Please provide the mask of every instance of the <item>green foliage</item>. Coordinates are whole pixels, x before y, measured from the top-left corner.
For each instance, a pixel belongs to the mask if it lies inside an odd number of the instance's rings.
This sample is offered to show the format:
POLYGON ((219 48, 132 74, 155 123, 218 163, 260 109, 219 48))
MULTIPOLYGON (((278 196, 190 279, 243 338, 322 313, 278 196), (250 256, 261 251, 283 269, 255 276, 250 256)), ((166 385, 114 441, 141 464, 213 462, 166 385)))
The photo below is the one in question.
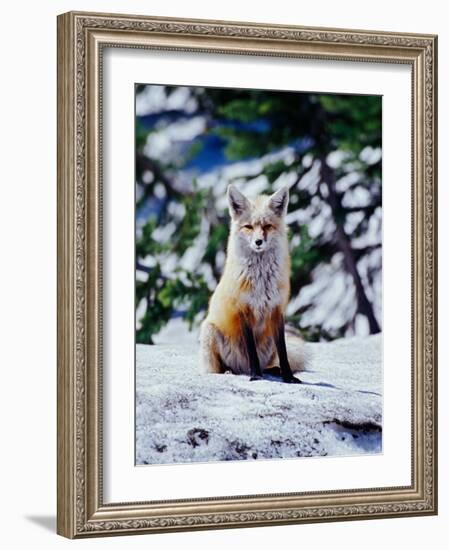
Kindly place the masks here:
POLYGON ((308 226, 303 226, 299 229, 300 241, 298 245, 294 247, 291 247, 290 255, 292 272, 299 277, 299 276, 308 274, 311 267, 317 265, 322 259, 319 249, 315 247, 313 239, 309 236, 308 226))
POLYGON ((140 320, 140 327, 136 332, 136 342, 149 344, 153 343, 152 336, 158 332, 169 320, 172 314, 172 308, 170 303, 164 302, 160 299, 161 273, 160 265, 156 265, 151 271, 146 282, 137 281, 136 286, 136 307, 142 299, 147 299, 147 307, 143 316, 140 320))
POLYGON ((349 151, 356 157, 364 147, 368 145, 379 145, 381 141, 381 116, 382 100, 380 96, 350 96, 330 95, 318 95, 319 102, 328 115, 328 129, 334 143, 339 149, 349 151))
POLYGON ((253 131, 238 130, 230 127, 219 127, 213 132, 217 135, 225 139, 227 143, 225 150, 227 156, 229 160, 238 160, 262 155, 266 148, 267 136, 253 131))
POLYGON ((270 184, 272 184, 283 174, 292 171, 292 166, 287 167, 284 161, 280 160, 267 165, 266 165, 264 169, 264 174, 267 178, 270 184))
POLYGON ((142 234, 141 238, 136 241, 136 254, 138 258, 143 257, 150 255, 154 256, 161 253, 166 250, 166 246, 157 241, 153 238, 153 234, 157 226, 157 222, 156 218, 152 217, 145 224, 142 229, 142 234))
POLYGON ((199 312, 206 309, 210 294, 209 290, 202 276, 179 269, 173 279, 165 279, 161 273, 161 266, 157 265, 151 270, 148 280, 144 282, 138 281, 136 285, 136 307, 142 299, 147 299, 147 307, 143 316, 140 320, 140 325, 136 338, 137 343, 153 343, 152 336, 160 331, 173 315, 174 310, 182 311, 188 324, 192 327, 199 312))
POLYGON ((181 198, 181 203, 185 210, 185 214, 178 227, 174 240, 171 241, 173 251, 181 256, 188 248, 192 246, 199 233, 201 224, 202 214, 204 208, 208 193, 207 191, 196 191, 195 193, 189 194, 181 198))
POLYGON ((228 224, 223 223, 219 223, 212 227, 209 236, 208 242, 204 256, 204 261, 211 265, 214 264, 217 252, 222 249, 223 244, 227 239, 229 231, 229 227, 228 224))

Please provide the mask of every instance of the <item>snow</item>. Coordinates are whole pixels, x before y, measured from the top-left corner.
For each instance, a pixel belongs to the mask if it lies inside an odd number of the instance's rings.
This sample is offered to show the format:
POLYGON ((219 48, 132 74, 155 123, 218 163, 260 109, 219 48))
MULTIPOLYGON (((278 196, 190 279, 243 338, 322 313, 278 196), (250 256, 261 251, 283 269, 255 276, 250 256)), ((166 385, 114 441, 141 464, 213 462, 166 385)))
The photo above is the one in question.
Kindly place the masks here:
POLYGON ((206 127, 206 118, 202 116, 197 116, 189 119, 182 119, 159 128, 155 131, 148 134, 146 144, 144 148, 144 154, 150 158, 155 158, 164 163, 170 163, 174 155, 178 155, 181 150, 176 144, 189 142, 203 133, 206 127))
POLYGON ((382 149, 379 147, 374 148, 370 146, 366 146, 360 153, 359 158, 364 162, 370 165, 374 164, 380 161, 382 156, 382 149))
POLYGON ((167 110, 174 110, 181 109, 188 113, 194 112, 197 108, 197 100, 192 95, 191 87, 185 87, 179 86, 168 94, 166 87, 161 85, 148 85, 140 93, 136 94, 136 116, 143 116, 167 110))
MULTIPOLYGON (((254 459, 289 458, 320 456, 345 456, 382 452, 382 336, 345 338, 331 343, 306 344, 309 361, 308 370, 298 375, 304 384, 294 385, 284 384, 274 377, 252 382, 245 376, 205 374, 198 369, 198 344, 193 336, 178 344, 137 345, 136 362, 136 461, 138 465, 254 459)), ((160 336, 160 341, 169 341, 168 335, 160 336)))
POLYGON ((182 257, 179 261, 179 266, 184 270, 193 272, 200 263, 206 251, 208 245, 210 224, 206 217, 202 217, 200 231, 196 238, 192 246, 188 248, 182 257))
MULTIPOLYGON (((157 334, 153 336, 153 342, 159 347, 162 345, 168 346, 175 341, 177 346, 186 346, 191 347, 198 346, 199 342, 199 327, 189 330, 187 322, 181 317, 176 317, 169 320, 169 321, 157 334)), ((151 353, 153 353, 153 347, 151 347, 151 353)), ((136 352, 139 353, 139 348, 136 352)))

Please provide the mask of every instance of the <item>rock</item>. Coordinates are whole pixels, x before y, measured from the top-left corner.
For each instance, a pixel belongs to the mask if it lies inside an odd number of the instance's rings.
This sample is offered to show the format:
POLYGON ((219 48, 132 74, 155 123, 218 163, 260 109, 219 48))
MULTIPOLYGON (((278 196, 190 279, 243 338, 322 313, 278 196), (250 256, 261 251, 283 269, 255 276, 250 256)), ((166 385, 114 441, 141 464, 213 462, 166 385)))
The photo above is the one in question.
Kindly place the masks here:
POLYGON ((330 343, 306 344, 310 359, 307 371, 300 374, 303 385, 284 384, 272 375, 258 382, 250 382, 247 376, 204 374, 198 370, 198 348, 197 344, 137 346, 136 361, 136 448, 137 464, 157 464, 235 460, 253 460, 317 456, 352 455, 381 452, 382 432, 382 337, 378 335, 364 338, 347 338, 330 343))

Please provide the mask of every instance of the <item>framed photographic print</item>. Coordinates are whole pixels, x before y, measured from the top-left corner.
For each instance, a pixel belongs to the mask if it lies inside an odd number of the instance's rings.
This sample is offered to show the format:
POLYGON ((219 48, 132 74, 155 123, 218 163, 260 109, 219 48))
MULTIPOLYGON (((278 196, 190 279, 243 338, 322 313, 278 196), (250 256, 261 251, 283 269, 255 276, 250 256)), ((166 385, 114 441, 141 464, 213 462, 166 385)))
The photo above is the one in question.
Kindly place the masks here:
POLYGON ((71 538, 92 536, 436 514, 437 510, 436 367, 436 36, 428 35, 330 29, 70 12, 58 17, 58 533, 71 538))

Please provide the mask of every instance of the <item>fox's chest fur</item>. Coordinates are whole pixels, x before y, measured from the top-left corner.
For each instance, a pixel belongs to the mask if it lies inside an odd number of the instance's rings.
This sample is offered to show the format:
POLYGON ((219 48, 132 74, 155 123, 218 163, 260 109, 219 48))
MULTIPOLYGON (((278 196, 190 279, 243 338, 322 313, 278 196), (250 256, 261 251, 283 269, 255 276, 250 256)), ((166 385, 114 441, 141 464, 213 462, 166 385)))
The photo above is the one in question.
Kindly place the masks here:
POLYGON ((208 316, 205 323, 216 330, 214 344, 225 368, 232 370, 236 374, 248 374, 249 370, 245 341, 241 326, 243 318, 249 323, 253 332, 260 364, 263 369, 272 366, 275 361, 276 353, 273 329, 273 315, 277 312, 283 313, 288 300, 289 290, 289 259, 282 249, 266 251, 263 255, 257 255, 238 261, 232 258, 227 264, 225 272, 211 299, 208 316))
POLYGON ((271 312, 275 308, 281 307, 288 291, 288 271, 286 262, 279 257, 279 251, 268 251, 261 256, 257 254, 248 259, 247 265, 241 265, 241 271, 238 280, 238 288, 239 296, 242 306, 246 306, 258 322, 263 321, 271 312))

